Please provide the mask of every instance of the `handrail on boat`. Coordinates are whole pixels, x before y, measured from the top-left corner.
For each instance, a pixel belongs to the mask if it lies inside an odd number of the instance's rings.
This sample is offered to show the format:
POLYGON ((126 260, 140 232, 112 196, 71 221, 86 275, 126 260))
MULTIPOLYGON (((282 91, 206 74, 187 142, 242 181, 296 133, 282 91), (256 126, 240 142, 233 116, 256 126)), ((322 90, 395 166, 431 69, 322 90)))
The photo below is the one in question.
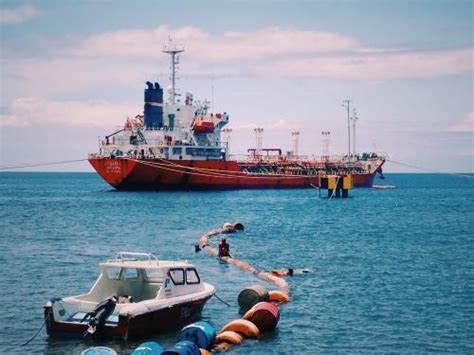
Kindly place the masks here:
POLYGON ((131 252, 118 252, 115 256, 115 261, 137 261, 141 259, 151 262, 154 261, 158 262, 159 261, 157 257, 153 254, 151 253, 131 252))

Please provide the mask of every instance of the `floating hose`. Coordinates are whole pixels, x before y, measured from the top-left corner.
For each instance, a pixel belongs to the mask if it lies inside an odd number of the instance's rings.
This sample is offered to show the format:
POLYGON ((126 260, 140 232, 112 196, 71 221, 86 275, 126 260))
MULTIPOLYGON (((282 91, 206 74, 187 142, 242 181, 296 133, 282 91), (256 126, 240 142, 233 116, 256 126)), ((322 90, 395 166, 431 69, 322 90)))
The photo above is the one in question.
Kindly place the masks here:
MULTIPOLYGON (((283 279, 270 273, 262 271, 243 261, 230 257, 220 257, 220 259, 239 268, 240 269, 251 273, 262 280, 273 284, 285 293, 289 293, 289 287, 287 282, 283 279)), ((222 227, 214 229, 203 235, 200 239, 200 244, 201 249, 204 249, 213 256, 218 257, 218 252, 216 249, 209 245, 210 238, 220 234, 231 233, 243 230, 244 226, 240 223, 225 223, 222 227)))
MULTIPOLYGON (((275 328, 279 319, 279 311, 277 306, 290 301, 288 293, 289 289, 288 283, 283 279, 270 273, 261 271, 246 262, 228 256, 220 257, 218 251, 209 244, 211 237, 221 234, 235 233, 244 230, 244 226, 240 223, 226 223, 221 227, 209 231, 200 238, 199 244, 195 246, 195 251, 205 249, 209 254, 237 267, 242 270, 251 273, 261 280, 272 283, 280 289, 268 292, 262 285, 255 285, 242 291, 239 295, 239 303, 242 311, 242 304, 247 305, 251 310, 245 309, 246 313, 242 319, 237 319, 230 322, 225 325, 216 336, 216 344, 213 350, 220 351, 226 351, 236 345, 240 345, 245 338, 258 338, 262 331, 270 330, 275 328)), ((217 294, 214 296, 229 306, 229 304, 219 298, 217 294)))

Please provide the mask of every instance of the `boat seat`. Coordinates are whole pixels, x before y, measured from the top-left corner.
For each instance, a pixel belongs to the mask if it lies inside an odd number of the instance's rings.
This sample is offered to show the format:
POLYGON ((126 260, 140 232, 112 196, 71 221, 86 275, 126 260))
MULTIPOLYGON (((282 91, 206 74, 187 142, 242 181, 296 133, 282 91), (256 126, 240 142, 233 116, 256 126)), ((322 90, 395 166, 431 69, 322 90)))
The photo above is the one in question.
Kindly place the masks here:
POLYGON ((133 280, 129 280, 121 282, 117 290, 117 296, 131 296, 134 303, 144 301, 142 300, 155 299, 161 286, 161 283, 151 283, 133 280))

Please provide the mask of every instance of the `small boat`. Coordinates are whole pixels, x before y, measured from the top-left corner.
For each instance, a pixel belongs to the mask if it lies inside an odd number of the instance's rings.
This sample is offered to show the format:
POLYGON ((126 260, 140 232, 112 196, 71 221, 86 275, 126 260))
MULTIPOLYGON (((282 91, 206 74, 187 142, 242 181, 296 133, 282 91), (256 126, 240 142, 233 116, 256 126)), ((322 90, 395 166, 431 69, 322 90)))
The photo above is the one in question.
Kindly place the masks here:
POLYGON ((203 282, 196 269, 193 265, 183 261, 168 261, 158 260, 156 256, 150 253, 119 252, 113 259, 100 264, 100 275, 88 293, 70 297, 50 299, 44 306, 44 314, 47 333, 51 336, 82 336, 109 337, 126 339, 150 335, 198 320, 205 302, 216 293, 214 286, 203 282))

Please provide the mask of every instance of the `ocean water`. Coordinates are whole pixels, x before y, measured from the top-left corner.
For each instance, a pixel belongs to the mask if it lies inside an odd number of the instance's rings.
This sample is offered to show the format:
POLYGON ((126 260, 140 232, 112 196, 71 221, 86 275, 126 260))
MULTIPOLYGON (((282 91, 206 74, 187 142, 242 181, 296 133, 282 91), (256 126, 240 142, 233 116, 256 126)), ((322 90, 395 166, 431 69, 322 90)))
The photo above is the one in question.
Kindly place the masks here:
MULTIPOLYGON (((240 221, 246 226, 245 232, 228 236, 233 255, 263 270, 286 268, 310 268, 312 273, 288 278, 292 302, 281 308, 281 318, 276 331, 266 334, 259 341, 249 340, 229 352, 235 354, 289 354, 382 352, 409 353, 419 352, 474 353, 474 179, 447 175, 425 174, 386 174, 385 183, 395 185, 395 190, 356 189, 350 192, 350 199, 321 199, 314 189, 282 190, 252 190, 209 192, 116 192, 93 173, 1 173, 0 178, 0 281, 2 288, 0 334, 0 353, 77 354, 94 343, 77 340, 49 339, 43 329, 29 345, 21 347, 43 323, 42 306, 49 298, 78 294, 88 291, 98 274, 98 263, 121 251, 153 252, 162 259, 186 259, 197 266, 203 279, 215 285, 221 298, 231 303, 229 308, 214 298, 205 305, 203 317, 219 327, 239 317, 237 299, 240 290, 259 281, 251 275, 210 257, 206 252, 194 253, 194 245, 203 233, 228 221, 240 221)), ((107 341, 100 344, 112 347, 120 354, 130 353, 141 341, 107 341)), ((165 347, 175 344, 178 329, 153 338, 165 347)))

